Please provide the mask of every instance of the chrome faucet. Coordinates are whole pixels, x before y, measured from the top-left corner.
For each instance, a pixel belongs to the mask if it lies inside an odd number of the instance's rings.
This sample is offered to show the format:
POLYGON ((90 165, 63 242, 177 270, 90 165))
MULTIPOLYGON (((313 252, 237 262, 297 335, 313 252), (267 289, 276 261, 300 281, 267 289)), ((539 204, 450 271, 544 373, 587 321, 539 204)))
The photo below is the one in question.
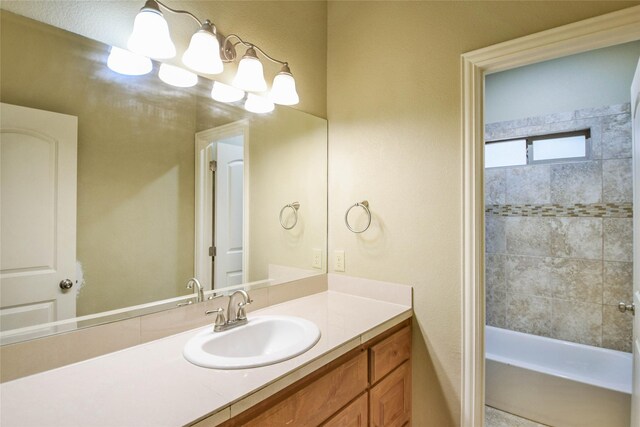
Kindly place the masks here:
POLYGON ((214 332, 219 332, 234 328, 248 323, 246 315, 245 306, 253 302, 246 291, 242 290, 236 290, 229 298, 227 310, 228 319, 225 319, 224 310, 223 308, 207 311, 206 310, 205 315, 216 314, 216 319, 214 325, 214 332), (242 296, 242 301, 237 304, 237 310, 232 310, 236 295, 242 296))
POLYGON ((195 288, 194 292, 197 293, 197 298, 196 302, 203 302, 204 300, 204 291, 202 286, 196 277, 189 279, 189 280, 186 285, 187 290, 188 289, 193 289, 194 287, 194 283, 196 286, 196 290, 195 288))

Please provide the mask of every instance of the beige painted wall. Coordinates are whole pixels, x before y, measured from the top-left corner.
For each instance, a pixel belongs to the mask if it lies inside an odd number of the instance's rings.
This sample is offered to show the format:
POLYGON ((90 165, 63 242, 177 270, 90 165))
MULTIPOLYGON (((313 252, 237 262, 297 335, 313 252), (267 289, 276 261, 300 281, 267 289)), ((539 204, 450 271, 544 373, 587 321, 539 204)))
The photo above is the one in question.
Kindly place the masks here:
MULTIPOLYGON (((320 249, 325 262, 327 223, 327 181, 319 178, 327 175, 327 124, 325 120, 289 109, 278 109, 270 119, 255 117, 251 121, 249 134, 250 204, 249 281, 261 280, 268 276, 268 265, 273 264, 309 270, 313 270, 312 263, 313 249, 320 249), (300 203, 297 225, 290 230, 283 229, 279 222, 279 213, 283 206, 296 201, 300 203)), ((284 216, 288 222, 290 209, 286 209, 284 216)))
POLYGON ((640 54, 640 41, 628 43, 569 56, 489 75, 485 79, 486 88, 485 105, 485 123, 492 123, 602 106, 621 104, 629 102, 629 89, 640 54))
POLYGON ((192 92, 170 88, 152 75, 131 79, 116 74, 105 68, 106 46, 47 25, 2 11, 0 45, 2 52, 0 98, 2 102, 78 116, 77 258, 83 265, 85 282, 77 301, 77 315, 86 315, 186 294, 184 283, 193 276, 194 170, 194 146, 196 98, 192 92))
MULTIPOLYGON (((295 108, 322 117, 326 117, 326 57, 327 5, 325 1, 196 1, 184 1, 166 0, 166 4, 171 7, 190 11, 202 20, 209 19, 215 23, 222 34, 234 33, 261 47, 274 57, 288 62, 295 77, 301 101, 295 108)), ((26 1, 2 0, 2 8, 85 36, 114 46, 125 47, 136 14, 144 4, 144 0, 134 1, 111 0, 106 1, 52 0, 32 0, 26 1)), ((184 15, 174 15, 167 13, 166 18, 169 23, 178 52, 183 52, 197 27, 194 21, 184 15)), ((278 65, 265 62, 265 75, 269 84, 279 69, 278 65)), ((229 65, 221 79, 228 82, 232 77, 235 68, 229 65)))
POLYGON ((329 122, 329 260, 334 249, 346 249, 346 274, 407 283, 414 286, 414 296, 413 425, 439 427, 460 423, 461 353, 462 160, 460 94, 460 55, 465 52, 633 5, 639 2, 332 2, 328 9, 328 69, 327 106, 329 122), (359 236, 345 229, 342 218, 348 206, 363 199, 369 200, 374 219, 371 229, 359 236))

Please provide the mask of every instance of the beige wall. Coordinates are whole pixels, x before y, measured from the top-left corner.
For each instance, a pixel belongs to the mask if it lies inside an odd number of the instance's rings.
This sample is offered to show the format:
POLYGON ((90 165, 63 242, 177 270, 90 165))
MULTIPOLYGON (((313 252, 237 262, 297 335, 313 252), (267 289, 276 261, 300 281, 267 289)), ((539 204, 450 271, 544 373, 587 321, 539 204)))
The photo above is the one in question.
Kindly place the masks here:
POLYGON ((499 122, 595 107, 601 107, 629 102, 629 90, 640 53, 640 41, 628 43, 569 56, 489 75, 486 77, 485 116, 485 123, 499 122))
POLYGON ((460 54, 475 49, 637 4, 628 2, 328 2, 328 78, 327 105, 329 124, 329 255, 336 249, 346 249, 346 274, 414 285, 414 307, 415 311, 413 379, 414 426, 443 426, 459 424, 461 381, 461 240, 462 160, 460 94, 460 54), (342 218, 347 207, 362 198, 369 200, 374 219, 371 229, 359 236, 345 229, 342 218))
MULTIPOLYGON (((267 120, 255 116, 250 124, 248 161, 249 167, 250 206, 249 281, 261 280, 268 277, 268 264, 312 270, 313 249, 321 250, 325 261, 327 218, 327 182, 323 178, 327 173, 327 124, 325 120, 289 109, 279 109, 267 120), (290 230, 283 229, 279 222, 279 214, 282 207, 295 201, 299 202, 298 223, 290 230)), ((290 208, 284 212, 284 219, 289 220, 290 208)), ((324 270, 314 270, 319 273, 324 270)))
MULTIPOLYGON (((274 57, 288 62, 295 77, 301 101, 296 108, 320 117, 326 117, 326 31, 327 5, 324 1, 179 1, 167 0, 166 4, 171 7, 190 11, 202 20, 209 19, 215 23, 222 34, 234 33, 261 47, 274 57)), ((136 14, 144 4, 144 0, 132 1, 111 0, 101 1, 55 0, 51 1, 33 0, 26 1, 2 0, 2 8, 85 36, 114 46, 125 47, 136 14)), ((184 51, 193 33, 197 28, 194 21, 184 15, 165 14, 178 52, 184 51)), ((265 75, 269 84, 279 69, 278 65, 265 62, 265 75)), ((230 81, 234 68, 230 65, 221 80, 230 81)), ((239 55, 245 54, 241 49, 239 55)))

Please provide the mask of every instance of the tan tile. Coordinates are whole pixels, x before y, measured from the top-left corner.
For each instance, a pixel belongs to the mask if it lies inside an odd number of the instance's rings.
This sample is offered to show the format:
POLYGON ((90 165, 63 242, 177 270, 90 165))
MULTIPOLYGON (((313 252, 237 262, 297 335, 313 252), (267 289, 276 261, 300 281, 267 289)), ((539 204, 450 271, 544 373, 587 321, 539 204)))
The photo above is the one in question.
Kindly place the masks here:
POLYGON ((506 292, 498 291, 488 291, 486 295, 486 325, 504 328, 506 327, 506 292))
POLYGON ((3 382, 88 359, 136 345, 140 343, 140 318, 135 318, 78 330, 72 332, 55 335, 20 343, 7 345, 0 347, 0 380, 3 382))
POLYGON ((623 313, 618 310, 617 306, 613 306, 603 305, 602 344, 603 347, 620 351, 631 352, 632 348, 632 339, 633 317, 630 313, 623 313))
POLYGON ((505 261, 506 257, 504 255, 496 254, 486 254, 486 287, 487 291, 506 291, 505 266, 505 261))
POLYGON ((633 233, 632 218, 604 218, 604 260, 609 261, 619 261, 632 262, 632 237, 633 233))
POLYGON ((507 256, 505 264, 506 278, 506 289, 513 294, 542 296, 547 297, 551 297, 553 293, 552 285, 550 276, 552 272, 552 259, 547 257, 507 256))
POLYGON ((524 418, 487 406, 485 408, 485 427, 545 427, 545 425, 534 422, 524 418))
POLYGON ((537 256, 547 256, 551 255, 551 245, 550 236, 551 232, 550 219, 538 217, 508 217, 506 220, 506 247, 507 253, 514 255, 537 256))
POLYGON ((596 304, 573 301, 569 301, 554 299, 552 306, 552 338, 590 345, 597 346, 601 346, 602 342, 602 308, 601 304, 596 304))
POLYGON ((553 218, 551 221, 551 231, 550 235, 552 256, 557 257, 565 257, 589 259, 601 259, 602 255, 602 235, 603 231, 602 219, 598 218, 553 218))
POLYGON ((604 304, 616 305, 620 302, 630 303, 633 296, 633 264, 629 262, 614 262, 604 261, 604 276, 603 299, 604 304))
POLYGON ((526 333, 543 336, 551 336, 552 299, 548 298, 528 295, 507 294, 507 309, 506 316, 507 328, 513 330, 526 333))
POLYGON ((602 304, 603 286, 603 270, 601 260, 592 260, 561 258, 553 258, 549 277, 551 286, 553 290, 553 297, 566 300, 586 302, 602 304))

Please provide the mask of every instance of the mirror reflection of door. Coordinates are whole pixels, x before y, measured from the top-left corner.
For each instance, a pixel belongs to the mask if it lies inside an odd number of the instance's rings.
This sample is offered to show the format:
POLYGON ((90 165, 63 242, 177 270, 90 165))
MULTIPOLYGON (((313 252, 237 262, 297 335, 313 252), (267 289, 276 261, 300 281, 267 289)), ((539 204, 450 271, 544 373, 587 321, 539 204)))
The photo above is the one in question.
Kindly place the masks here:
POLYGON ((244 266, 247 262, 245 242, 246 229, 245 202, 245 147, 247 143, 246 124, 241 121, 203 131, 196 134, 196 197, 195 201, 196 213, 195 242, 196 240, 195 274, 205 289, 213 289, 242 284, 245 278, 244 266))
POLYGON ((1 125, 0 144, 0 207, 0 284, 2 298, 0 302, 0 330, 11 330, 75 317, 76 311, 76 190, 77 117, 1 103, 0 108, 1 125))

